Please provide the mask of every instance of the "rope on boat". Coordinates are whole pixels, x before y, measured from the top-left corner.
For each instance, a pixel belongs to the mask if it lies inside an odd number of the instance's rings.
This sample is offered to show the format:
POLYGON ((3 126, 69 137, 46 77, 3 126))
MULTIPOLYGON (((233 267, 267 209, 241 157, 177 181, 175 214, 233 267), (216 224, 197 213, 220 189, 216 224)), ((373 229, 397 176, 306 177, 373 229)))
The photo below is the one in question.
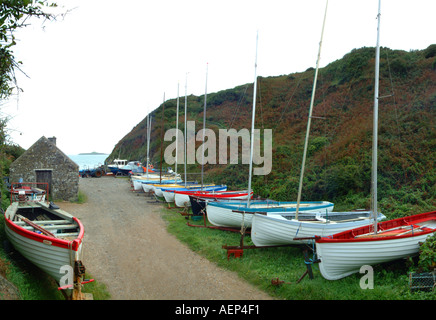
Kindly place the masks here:
POLYGON ((294 237, 295 238, 297 238, 297 236, 301 227, 302 223, 300 221, 300 224, 294 237))
POLYGON ((243 210, 242 214, 241 227, 241 234, 245 233, 244 232, 245 220, 245 213, 243 210))
POLYGON ((305 264, 308 265, 312 265, 316 260, 315 244, 315 240, 313 239, 311 240, 312 248, 311 247, 313 254, 312 259, 308 258, 304 260, 305 264))

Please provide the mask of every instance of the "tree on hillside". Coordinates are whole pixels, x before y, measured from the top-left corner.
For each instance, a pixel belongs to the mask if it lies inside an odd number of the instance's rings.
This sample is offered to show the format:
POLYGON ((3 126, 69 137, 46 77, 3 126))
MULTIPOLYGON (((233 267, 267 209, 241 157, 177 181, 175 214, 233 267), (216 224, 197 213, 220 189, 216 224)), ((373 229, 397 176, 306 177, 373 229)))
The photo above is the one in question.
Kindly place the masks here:
MULTIPOLYGON (((54 15, 49 13, 43 12, 45 8, 56 6, 56 4, 43 0, 36 1, 28 0, 0 0, 0 103, 10 97, 15 89, 18 93, 21 89, 17 85, 15 74, 22 62, 16 61, 12 48, 16 45, 15 32, 19 29, 29 25, 29 18, 34 17, 50 20, 54 19, 54 15)), ((10 152, 11 148, 7 144, 7 134, 4 132, 7 124, 7 117, 0 120, 0 176, 3 177, 12 160, 10 152)))
POLYGON ((14 88, 19 89, 16 82, 15 73, 21 63, 16 61, 12 49, 16 44, 15 31, 28 25, 30 17, 36 17, 50 20, 55 17, 51 14, 44 12, 44 7, 57 6, 53 3, 49 3, 45 0, 38 1, 26 0, 1 0, 0 5, 0 100, 3 100, 9 97, 12 93, 14 88))

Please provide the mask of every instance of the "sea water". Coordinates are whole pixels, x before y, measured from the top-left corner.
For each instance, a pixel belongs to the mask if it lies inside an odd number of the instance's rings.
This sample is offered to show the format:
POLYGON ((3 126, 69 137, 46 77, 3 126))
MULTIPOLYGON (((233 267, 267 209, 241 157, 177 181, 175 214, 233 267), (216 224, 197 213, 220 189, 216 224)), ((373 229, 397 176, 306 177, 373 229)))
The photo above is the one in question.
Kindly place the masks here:
POLYGON ((69 155, 70 159, 74 161, 75 163, 79 165, 79 170, 88 169, 92 169, 104 164, 106 158, 110 155, 106 154, 80 154, 78 155, 69 155))

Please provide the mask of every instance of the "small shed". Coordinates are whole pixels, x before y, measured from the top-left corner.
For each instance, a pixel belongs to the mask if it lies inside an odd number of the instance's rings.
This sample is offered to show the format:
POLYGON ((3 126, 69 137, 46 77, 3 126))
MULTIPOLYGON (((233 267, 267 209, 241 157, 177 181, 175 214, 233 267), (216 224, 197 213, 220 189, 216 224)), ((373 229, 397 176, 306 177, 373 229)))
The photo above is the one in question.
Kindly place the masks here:
POLYGON ((58 200, 75 201, 78 197, 79 175, 79 166, 73 161, 56 146, 56 137, 48 138, 43 136, 37 141, 10 165, 10 172, 9 177, 12 184, 20 181, 25 182, 48 183, 49 187, 49 193, 53 200, 58 200))

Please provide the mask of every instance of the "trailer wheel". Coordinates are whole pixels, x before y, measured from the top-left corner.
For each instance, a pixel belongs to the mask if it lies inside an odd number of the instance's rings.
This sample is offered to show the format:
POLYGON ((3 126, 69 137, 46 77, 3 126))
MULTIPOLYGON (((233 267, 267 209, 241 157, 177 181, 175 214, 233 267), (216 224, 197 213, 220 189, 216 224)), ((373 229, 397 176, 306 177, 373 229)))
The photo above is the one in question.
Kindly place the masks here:
POLYGON ((99 169, 98 168, 95 172, 95 176, 98 178, 102 176, 103 174, 101 170, 99 169))

